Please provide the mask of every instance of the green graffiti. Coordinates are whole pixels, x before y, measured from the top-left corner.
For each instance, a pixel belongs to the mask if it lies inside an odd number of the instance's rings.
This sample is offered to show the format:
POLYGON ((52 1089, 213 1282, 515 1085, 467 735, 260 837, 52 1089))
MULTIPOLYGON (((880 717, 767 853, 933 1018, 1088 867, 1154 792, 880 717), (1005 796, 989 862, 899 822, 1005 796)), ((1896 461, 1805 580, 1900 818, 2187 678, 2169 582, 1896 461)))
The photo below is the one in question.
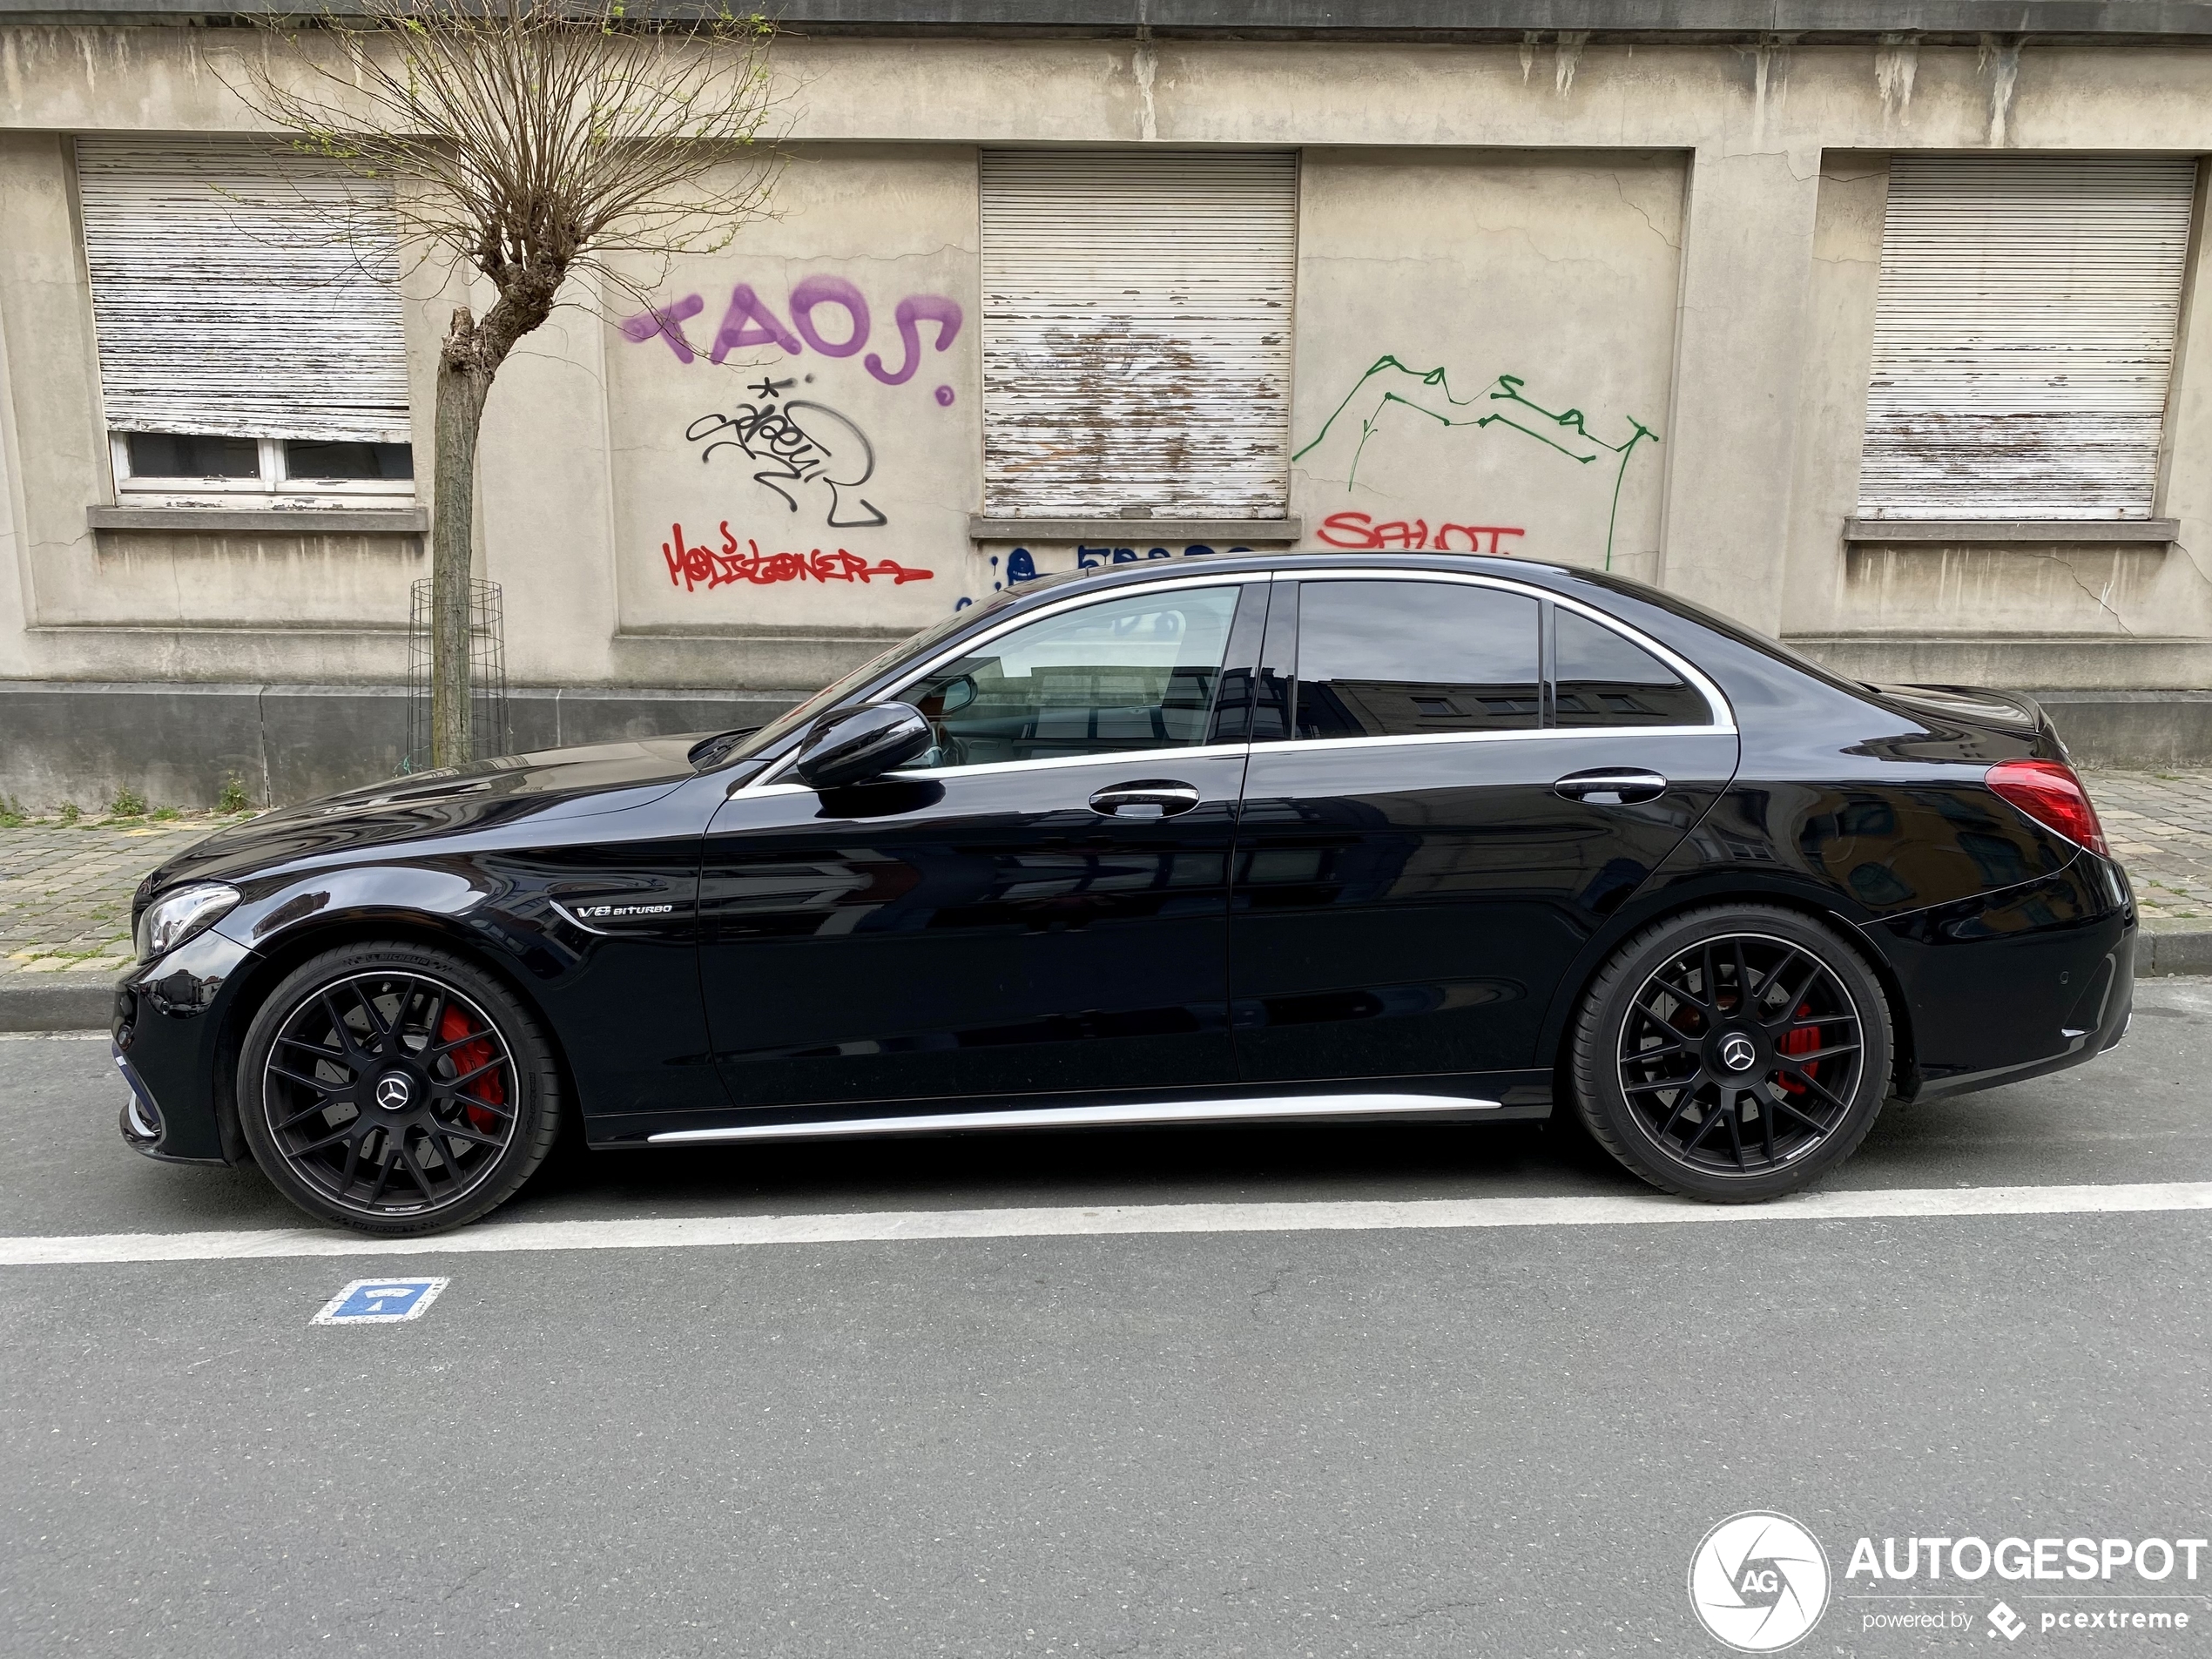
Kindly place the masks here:
POLYGON ((1611 569, 1620 495, 1630 457, 1642 442, 1660 442, 1658 434, 1629 416, 1629 436, 1619 445, 1607 442, 1588 430, 1587 418, 1580 409, 1550 410, 1523 395, 1523 377, 1501 374, 1484 395, 1464 399, 1454 396, 1443 366, 1425 372, 1413 370, 1393 355, 1386 354, 1367 369, 1321 427, 1315 437, 1291 456, 1295 462, 1322 444, 1354 402, 1383 374, 1405 377, 1385 383, 1368 413, 1359 417, 1359 434, 1345 482, 1348 494, 1354 486, 1360 458, 1392 404, 1406 408, 1446 428, 1486 428, 1499 424, 1530 437, 1578 464, 1595 463, 1602 454, 1616 456, 1605 550, 1605 568, 1611 569), (1506 405, 1478 415, 1456 413, 1497 404, 1506 405))

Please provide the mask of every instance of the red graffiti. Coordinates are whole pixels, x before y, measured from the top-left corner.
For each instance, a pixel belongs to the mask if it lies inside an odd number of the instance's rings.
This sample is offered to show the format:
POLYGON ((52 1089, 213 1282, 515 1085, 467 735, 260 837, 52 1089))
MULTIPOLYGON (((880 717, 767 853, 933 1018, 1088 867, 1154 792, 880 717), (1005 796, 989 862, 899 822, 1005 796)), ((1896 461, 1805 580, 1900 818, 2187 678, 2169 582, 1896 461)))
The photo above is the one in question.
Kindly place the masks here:
POLYGON ((688 543, 680 523, 672 524, 672 540, 661 545, 672 585, 681 585, 687 592, 742 582, 760 585, 792 581, 867 583, 885 577, 901 586, 908 581, 934 579, 934 570, 904 567, 887 558, 873 562, 840 548, 830 553, 818 548, 806 552, 761 552, 756 541, 745 540, 743 551, 725 520, 719 524, 724 544, 720 550, 688 543))
POLYGON ((1501 555, 1501 537, 1524 536, 1522 528, 1447 523, 1439 525, 1432 535, 1426 520, 1375 522, 1365 512, 1343 512, 1330 516, 1318 530, 1318 539, 1330 547, 1360 550, 1458 550, 1501 555), (1454 546, 1454 536, 1465 538, 1465 547, 1454 546))

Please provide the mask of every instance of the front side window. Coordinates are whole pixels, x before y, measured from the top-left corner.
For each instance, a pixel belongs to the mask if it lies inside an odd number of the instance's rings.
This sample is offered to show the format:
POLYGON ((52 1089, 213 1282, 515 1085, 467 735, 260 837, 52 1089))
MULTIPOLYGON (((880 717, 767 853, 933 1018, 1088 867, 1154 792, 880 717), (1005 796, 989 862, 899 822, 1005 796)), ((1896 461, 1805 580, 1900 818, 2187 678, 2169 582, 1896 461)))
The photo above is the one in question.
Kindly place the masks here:
POLYGON ((95 135, 77 141, 78 184, 111 456, 119 499, 154 506, 262 496, 265 504, 399 505, 414 496, 407 368, 398 280, 397 225, 388 184, 356 178, 340 164, 243 139, 95 135))
POLYGON ((1595 727, 1707 725, 1712 718, 1704 698, 1659 658, 1613 630, 1561 607, 1555 610, 1554 665, 1556 725, 1562 727, 1595 727))
POLYGON ((900 693, 927 717, 937 737, 936 747, 916 765, 942 767, 1192 746, 1205 742, 1239 590, 1234 584, 1133 594, 1039 619, 982 644, 900 693))
POLYGON ((1462 583, 1352 580, 1304 583, 1300 597, 1295 707, 1296 736, 1304 738, 1431 735, 1537 727, 1541 717, 1538 602, 1533 598, 1462 583))

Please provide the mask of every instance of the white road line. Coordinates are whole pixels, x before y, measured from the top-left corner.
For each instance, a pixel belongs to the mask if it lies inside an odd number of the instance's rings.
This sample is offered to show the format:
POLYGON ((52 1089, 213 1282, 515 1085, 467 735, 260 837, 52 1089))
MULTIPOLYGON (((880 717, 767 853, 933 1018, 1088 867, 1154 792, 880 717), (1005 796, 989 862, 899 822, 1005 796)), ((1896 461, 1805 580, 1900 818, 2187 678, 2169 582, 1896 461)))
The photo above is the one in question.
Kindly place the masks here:
POLYGON ((2127 1184, 1854 1190, 1815 1193, 1757 1205, 1710 1205, 1658 1196, 1496 1197, 1458 1200, 1281 1202, 998 1209, 499 1223, 435 1237, 384 1240, 314 1229, 0 1238, 0 1267, 324 1257, 475 1254, 556 1251, 687 1248, 1084 1236, 1804 1222, 2212 1211, 2212 1181, 2127 1184))

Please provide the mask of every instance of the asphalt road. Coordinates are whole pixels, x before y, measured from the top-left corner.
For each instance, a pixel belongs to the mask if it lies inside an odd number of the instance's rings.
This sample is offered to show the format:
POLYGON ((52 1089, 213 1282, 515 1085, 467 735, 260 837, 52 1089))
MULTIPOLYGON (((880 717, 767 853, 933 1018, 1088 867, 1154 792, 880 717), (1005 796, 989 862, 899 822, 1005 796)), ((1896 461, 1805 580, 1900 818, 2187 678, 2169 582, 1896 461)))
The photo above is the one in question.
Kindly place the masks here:
MULTIPOLYGON (((2212 1211, 1457 1231, 1224 1233, 414 1256, 391 1270, 452 1281, 417 1322, 332 1329, 310 1318, 372 1259, 285 1259, 0 1268, 0 1649, 28 1655, 529 1654, 1385 1656, 1723 1652, 1693 1621, 1684 1581, 1694 1546, 1724 1515, 1772 1507, 1811 1528, 1838 1575, 1833 1604, 1796 1653, 2212 1651, 2212 1551, 2197 1581, 2114 1580, 2128 1607, 2189 1611, 2186 1632, 2044 1631, 2043 1613, 2107 1606, 2069 1581, 1912 1587, 1960 1598, 1878 1602, 1843 1566, 1859 1535, 2202 1536, 2212 1532, 2212 1331, 2205 1281, 2212 1211), (1870 1615, 1895 1609, 1969 1615, 1955 1633, 1867 1629, 1870 1615), (1983 1623, 2000 1594, 2028 1622, 2009 1644, 1983 1623)), ((1076 1135, 569 1159, 496 1220, 1049 1205, 1632 1193, 1640 1190, 1572 1136, 1504 1126, 1076 1135)), ((2212 981, 2146 981, 2128 1043, 2084 1071, 1886 1117, 1831 1189, 2212 1181, 2212 981)), ((287 1227, 297 1219, 253 1174, 160 1167, 123 1149, 104 1042, 0 1040, 0 1235, 287 1227)))

